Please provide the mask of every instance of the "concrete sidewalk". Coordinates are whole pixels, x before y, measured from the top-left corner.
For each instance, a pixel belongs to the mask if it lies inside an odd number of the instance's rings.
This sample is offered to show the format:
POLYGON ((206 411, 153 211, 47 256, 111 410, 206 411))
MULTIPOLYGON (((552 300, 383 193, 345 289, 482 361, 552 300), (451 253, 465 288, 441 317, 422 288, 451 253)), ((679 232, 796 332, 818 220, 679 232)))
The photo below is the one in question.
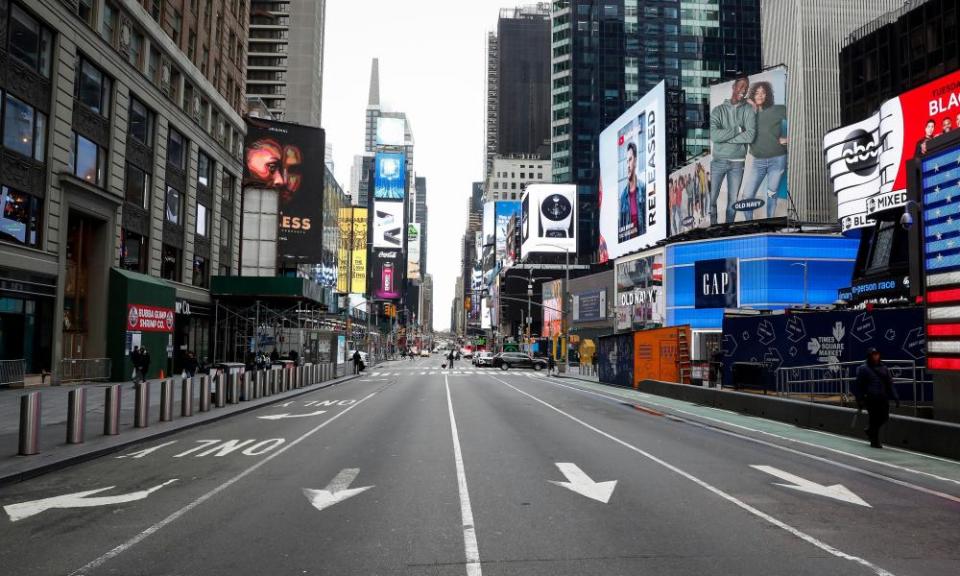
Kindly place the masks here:
POLYGON ((174 389, 174 419, 169 422, 159 422, 161 386, 159 380, 151 380, 149 426, 145 428, 134 428, 134 412, 135 392, 131 383, 123 383, 121 395, 120 434, 112 436, 103 435, 105 389, 110 384, 87 384, 87 395, 85 443, 72 445, 66 443, 68 393, 79 386, 40 386, 27 389, 0 389, 0 484, 19 481, 124 448, 129 445, 223 418, 354 379, 350 369, 346 376, 256 399, 218 408, 213 403, 209 412, 199 412, 199 381, 194 382, 194 414, 188 417, 180 417, 181 390, 178 377, 174 389), (18 445, 20 397, 31 392, 41 392, 41 429, 39 441, 39 454, 28 456, 17 456, 18 445))

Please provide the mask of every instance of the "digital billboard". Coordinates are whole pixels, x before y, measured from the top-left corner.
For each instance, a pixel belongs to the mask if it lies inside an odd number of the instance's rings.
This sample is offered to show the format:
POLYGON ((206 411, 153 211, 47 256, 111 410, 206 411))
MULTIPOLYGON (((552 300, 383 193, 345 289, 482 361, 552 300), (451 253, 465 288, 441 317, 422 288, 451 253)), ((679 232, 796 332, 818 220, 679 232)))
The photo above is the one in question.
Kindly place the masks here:
POLYGON ((503 262, 503 268, 513 267, 519 259, 520 253, 520 244, 518 240, 519 236, 519 224, 521 216, 519 211, 511 216, 508 222, 506 230, 506 235, 505 252, 503 262))
POLYGON ((563 282, 561 279, 543 283, 542 294, 542 336, 548 338, 562 335, 563 295, 563 282))
POLYGON ((882 104, 878 113, 863 121, 831 131, 824 138, 824 154, 838 205, 838 217, 844 232, 873 225, 872 214, 905 205, 907 201, 907 162, 915 157, 926 153, 928 143, 956 128, 960 120, 960 70, 902 94, 882 104))
POLYGON ((351 279, 350 293, 366 293, 367 265, 368 208, 355 208, 353 210, 353 243, 351 257, 351 279))
POLYGON ((407 279, 419 280, 421 276, 420 267, 421 224, 417 223, 409 223, 407 227, 407 250, 408 258, 407 279))
POLYGON ((369 292, 376 299, 395 300, 400 298, 403 290, 405 274, 405 258, 403 252, 398 249, 384 249, 376 248, 371 251, 370 264, 371 268, 369 292))
POLYGON ((506 255, 508 238, 508 227, 511 219, 520 212, 521 203, 518 201, 497 201, 495 204, 495 241, 496 253, 495 257, 496 261, 501 263, 501 267, 506 259, 506 255))
POLYGON ((664 324, 666 309, 663 291, 664 269, 664 253, 662 249, 650 252, 646 252, 617 263, 615 270, 616 293, 615 306, 617 330, 641 330, 651 324, 664 324))
POLYGON ((521 201, 521 249, 522 255, 534 253, 563 253, 567 251, 572 255, 576 254, 577 197, 575 185, 546 184, 529 184, 521 201))
POLYGON ((666 196, 666 143, 665 82, 661 82, 602 132, 599 141, 600 169, 599 260, 603 262, 649 246, 667 237, 666 196))
POLYGON ((339 241, 338 247, 337 292, 342 293, 350 293, 351 269, 351 256, 353 241, 353 208, 340 208, 338 215, 339 241))
POLYGON ((405 143, 405 120, 402 118, 378 117, 376 121, 376 144, 379 146, 403 146, 405 143))
POLYGON ((405 203, 397 202, 375 201, 374 206, 373 231, 373 247, 378 248, 394 248, 403 250, 404 221, 404 213, 405 203))
POLYGON ((277 260, 305 264, 322 262, 322 224, 325 165, 324 160, 325 134, 322 129, 256 118, 246 118, 248 128, 245 145, 243 186, 276 190, 278 195, 278 215, 277 260))
POLYGON ((405 155, 401 153, 385 152, 377 152, 375 158, 374 198, 378 200, 401 200, 405 199, 406 176, 405 155))
POLYGON ((495 244, 495 202, 484 202, 483 210, 482 229, 484 237, 483 244, 485 246, 489 246, 495 244))

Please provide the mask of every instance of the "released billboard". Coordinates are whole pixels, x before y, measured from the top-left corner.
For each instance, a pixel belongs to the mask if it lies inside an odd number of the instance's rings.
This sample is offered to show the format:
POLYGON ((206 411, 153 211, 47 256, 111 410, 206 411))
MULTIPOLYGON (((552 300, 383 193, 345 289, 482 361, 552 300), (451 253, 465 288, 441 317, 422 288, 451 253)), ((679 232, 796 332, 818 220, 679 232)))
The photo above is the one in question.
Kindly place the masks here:
POLYGON ((407 227, 407 249, 408 259, 407 278, 414 280, 421 279, 420 262, 421 223, 409 223, 407 227))
POLYGON ((665 82, 661 82, 602 132, 599 143, 600 169, 599 260, 603 262, 649 246, 667 237, 666 198, 666 143, 665 82))
POLYGON ((525 255, 533 253, 565 253, 576 254, 577 197, 575 185, 548 184, 529 184, 526 189, 521 202, 521 253, 525 255))
POLYGON ((954 129, 960 124, 960 71, 956 71, 883 103, 878 113, 863 121, 831 131, 824 138, 824 154, 838 204, 838 217, 844 232, 873 225, 872 214, 905 205, 907 201, 907 162, 925 152, 929 142, 954 129))
POLYGON ((399 249, 384 249, 376 248, 371 251, 370 263, 371 271, 369 278, 369 290, 375 299, 395 300, 400 299, 403 289, 405 274, 404 267, 406 260, 403 251, 399 249))
POLYGON ((379 146, 403 146, 405 143, 405 120, 402 118, 378 117, 376 121, 376 144, 379 146))
POLYGON ((520 213, 521 202, 517 201, 499 201, 495 203, 495 246, 496 250, 495 259, 503 265, 507 258, 507 245, 509 237, 509 226, 510 220, 520 213))
POLYGON ((399 202, 375 201, 374 206, 373 231, 373 247, 378 248, 390 248, 403 249, 404 219, 404 213, 405 203, 399 202))
POLYGON ((256 118, 246 118, 248 129, 245 143, 244 186, 276 190, 278 194, 278 215, 277 258, 281 261, 309 264, 322 262, 322 224, 325 165, 324 161, 325 134, 322 129, 256 118))
POLYGON ((374 198, 378 200, 404 200, 406 187, 406 177, 405 154, 390 152, 377 152, 375 158, 374 198))

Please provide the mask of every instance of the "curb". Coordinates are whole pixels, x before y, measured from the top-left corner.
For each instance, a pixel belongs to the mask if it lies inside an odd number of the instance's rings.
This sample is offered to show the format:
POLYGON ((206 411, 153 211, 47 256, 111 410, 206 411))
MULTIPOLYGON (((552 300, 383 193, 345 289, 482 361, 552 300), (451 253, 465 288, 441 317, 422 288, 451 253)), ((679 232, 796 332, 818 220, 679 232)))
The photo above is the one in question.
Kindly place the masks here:
POLYGON ((136 444, 164 437, 193 428, 215 422, 267 406, 277 400, 296 397, 344 383, 360 377, 359 375, 350 374, 341 378, 267 397, 270 401, 246 405, 228 412, 211 416, 202 420, 190 421, 181 417, 180 421, 185 423, 180 426, 173 426, 148 435, 139 437, 108 446, 99 448, 42 464, 27 470, 0 476, 0 486, 17 483, 103 456, 112 453, 117 452, 136 444))

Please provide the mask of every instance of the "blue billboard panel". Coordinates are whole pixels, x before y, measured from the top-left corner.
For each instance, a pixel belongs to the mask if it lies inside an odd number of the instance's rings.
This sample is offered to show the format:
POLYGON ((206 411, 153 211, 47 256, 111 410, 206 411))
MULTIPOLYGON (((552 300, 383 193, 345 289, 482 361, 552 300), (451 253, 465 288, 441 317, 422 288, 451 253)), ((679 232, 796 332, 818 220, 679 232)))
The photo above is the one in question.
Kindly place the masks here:
POLYGON ((406 172, 404 153, 398 153, 378 152, 375 159, 374 197, 378 200, 403 200, 405 196, 406 172))
POLYGON ((506 256, 508 226, 511 218, 515 216, 519 217, 521 204, 520 201, 497 201, 495 204, 495 220, 494 224, 495 232, 496 261, 500 262, 504 260, 506 256))

